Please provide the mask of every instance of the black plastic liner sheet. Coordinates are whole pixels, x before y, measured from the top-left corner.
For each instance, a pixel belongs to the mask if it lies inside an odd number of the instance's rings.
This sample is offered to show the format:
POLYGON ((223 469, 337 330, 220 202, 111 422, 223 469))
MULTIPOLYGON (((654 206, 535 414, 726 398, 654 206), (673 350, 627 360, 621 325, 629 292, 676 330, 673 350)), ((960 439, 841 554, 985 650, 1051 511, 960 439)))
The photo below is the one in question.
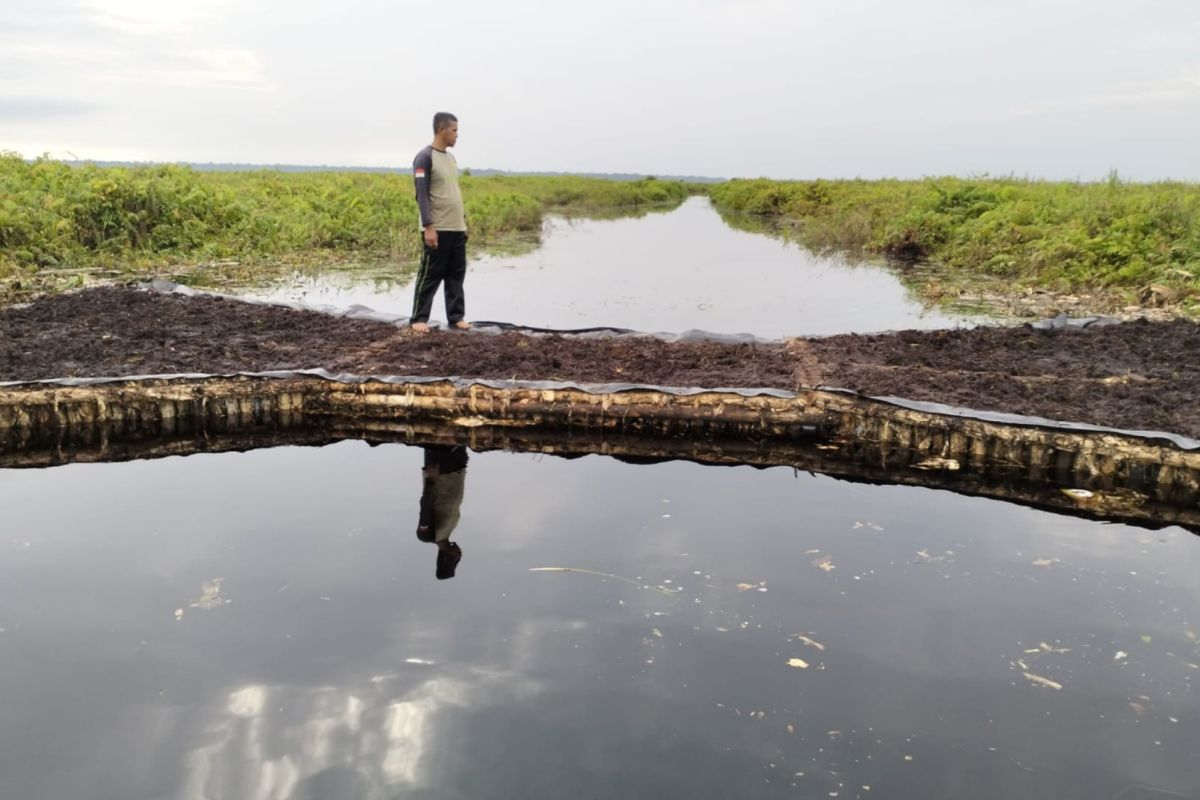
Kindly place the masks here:
MULTIPOLYGON (((679 333, 657 332, 641 332, 628 329, 604 326, 570 329, 550 329, 496 321, 473 321, 469 331, 454 331, 460 335, 496 335, 511 331, 534 335, 553 335, 586 338, 604 338, 631 337, 652 338, 669 342, 688 342, 709 341, 732 344, 741 343, 778 343, 783 340, 762 339, 749 333, 728 334, 692 329, 679 333)), ((145 290, 166 294, 178 294, 184 296, 208 296, 257 305, 273 306, 320 313, 349 319, 373 321, 407 328, 409 316, 379 312, 359 304, 343 308, 325 304, 314 304, 253 298, 198 290, 163 279, 155 279, 140 286, 145 290)))

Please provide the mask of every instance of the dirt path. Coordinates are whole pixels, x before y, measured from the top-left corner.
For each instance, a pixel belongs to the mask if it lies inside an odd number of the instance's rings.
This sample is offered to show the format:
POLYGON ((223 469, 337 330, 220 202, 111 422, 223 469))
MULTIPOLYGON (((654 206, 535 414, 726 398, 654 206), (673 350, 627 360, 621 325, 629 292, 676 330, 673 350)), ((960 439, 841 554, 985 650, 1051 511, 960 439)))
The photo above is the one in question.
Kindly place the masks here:
POLYGON ((102 288, 41 299, 30 306, 0 308, 0 380, 187 372, 220 372, 317 367, 362 374, 391 374, 642 383, 677 386, 794 388, 823 384, 900 397, 1126 428, 1162 430, 1200 438, 1200 325, 1186 321, 1130 323, 1086 330, 1041 331, 1025 326, 792 340, 784 344, 667 343, 648 338, 588 339, 542 336, 436 333, 421 337, 385 324, 212 298, 154 294, 127 289, 102 288))

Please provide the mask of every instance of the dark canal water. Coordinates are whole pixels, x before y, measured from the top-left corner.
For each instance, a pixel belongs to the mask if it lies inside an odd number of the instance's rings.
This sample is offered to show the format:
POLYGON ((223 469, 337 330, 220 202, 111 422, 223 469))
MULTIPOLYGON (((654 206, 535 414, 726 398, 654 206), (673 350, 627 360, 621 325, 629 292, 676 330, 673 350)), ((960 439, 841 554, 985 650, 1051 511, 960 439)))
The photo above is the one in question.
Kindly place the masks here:
POLYGON ((1194 798, 1200 791, 1200 539, 1176 527, 1157 531, 1086 521, 929 489, 852 484, 782 468, 708 467, 682 462, 639 465, 593 456, 573 460, 497 452, 472 454, 467 469, 431 479, 444 516, 462 499, 452 539, 462 551, 452 579, 437 579, 438 545, 418 539, 425 453, 420 448, 345 442, 336 445, 0 472, 0 799, 21 800, 448 798, 776 798, 1194 798))

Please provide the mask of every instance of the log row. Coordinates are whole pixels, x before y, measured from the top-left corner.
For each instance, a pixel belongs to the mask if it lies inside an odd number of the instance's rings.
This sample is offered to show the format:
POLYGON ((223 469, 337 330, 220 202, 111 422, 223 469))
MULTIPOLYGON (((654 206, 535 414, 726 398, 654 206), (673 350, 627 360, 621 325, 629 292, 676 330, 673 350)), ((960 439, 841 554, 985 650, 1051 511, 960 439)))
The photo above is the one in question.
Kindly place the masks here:
POLYGON ((343 382, 302 376, 283 378, 246 377, 124 381, 73 387, 37 384, 0 388, 0 467, 38 466, 82 460, 115 460, 218 449, 246 449, 278 443, 321 444, 344 437, 423 444, 450 439, 478 449, 536 450, 567 455, 594 453, 635 458, 683 458, 708 463, 791 466, 853 480, 933 486, 1105 518, 1200 529, 1200 452, 1182 448, 1169 441, 1116 433, 997 422, 910 409, 846 393, 806 389, 792 398, 724 392, 679 393, 650 389, 613 392, 438 382, 343 382))

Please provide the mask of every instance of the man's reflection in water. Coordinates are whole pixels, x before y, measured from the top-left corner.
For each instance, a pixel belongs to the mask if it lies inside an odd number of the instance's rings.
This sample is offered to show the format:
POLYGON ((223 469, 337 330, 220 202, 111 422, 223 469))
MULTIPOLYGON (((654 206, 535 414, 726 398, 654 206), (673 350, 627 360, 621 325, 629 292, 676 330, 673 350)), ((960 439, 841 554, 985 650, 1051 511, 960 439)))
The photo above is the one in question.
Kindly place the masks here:
POLYGON ((452 446, 433 445, 424 447, 423 490, 420 502, 420 513, 417 536, 421 541, 435 543, 438 548, 435 577, 440 580, 454 577, 456 568, 462 556, 461 548, 449 538, 459 521, 464 492, 465 472, 468 460, 468 452, 466 446, 452 446))

